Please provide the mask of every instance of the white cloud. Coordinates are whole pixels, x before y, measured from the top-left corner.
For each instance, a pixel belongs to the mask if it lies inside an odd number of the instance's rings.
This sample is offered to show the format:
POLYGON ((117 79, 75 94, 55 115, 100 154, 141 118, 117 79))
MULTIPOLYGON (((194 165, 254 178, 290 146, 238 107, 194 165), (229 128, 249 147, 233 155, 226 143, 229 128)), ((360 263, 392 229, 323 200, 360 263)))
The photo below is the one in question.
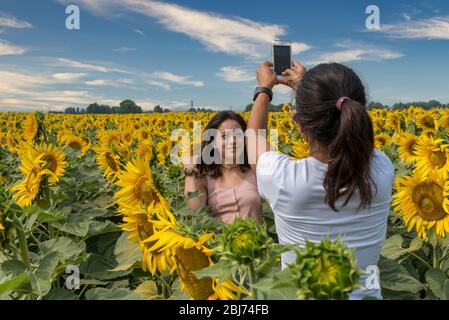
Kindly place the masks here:
POLYGON ((28 70, 14 71, 7 70, 7 66, 0 67, 0 110, 20 110, 62 110, 69 106, 77 106, 84 107, 89 104, 96 101, 113 105, 117 105, 119 101, 114 100, 95 95, 85 90, 59 90, 54 87, 61 83, 61 79, 69 80, 71 78, 75 78, 69 75, 60 73, 48 74, 32 72, 28 70))
POLYGON ((73 82, 87 75, 86 73, 56 73, 52 75, 53 78, 62 82, 73 82))
POLYGON ((421 39, 433 40, 431 39, 449 40, 449 16, 439 16, 431 18, 407 20, 407 21, 394 24, 385 24, 381 25, 380 32, 383 32, 394 38, 421 39))
POLYGON ((142 30, 138 29, 134 29, 133 32, 134 32, 141 36, 145 36, 144 32, 142 30))
POLYGON ((153 80, 149 80, 148 83, 150 86, 157 87, 161 88, 167 91, 170 91, 171 89, 170 85, 169 84, 158 81, 153 80))
POLYGON ((24 48, 10 43, 6 41, 0 39, 0 56, 9 55, 20 55, 24 54, 27 50, 24 48))
POLYGON ((91 86, 105 86, 124 87, 129 87, 129 86, 134 84, 134 80, 125 78, 123 79, 113 79, 115 80, 107 79, 98 79, 86 81, 85 84, 91 86))
MULTIPOLYGON (((153 18, 168 30, 184 34, 200 42, 209 50, 215 52, 223 52, 232 55, 239 55, 247 57, 258 58, 264 57, 269 50, 272 40, 285 38, 287 31, 285 25, 263 23, 239 17, 231 17, 192 9, 182 6, 165 2, 141 0, 81 0, 80 2, 88 9, 100 15, 107 15, 115 8, 119 7, 153 18)), ((292 50, 294 54, 310 50, 310 46, 304 43, 294 42, 292 50)), ((58 0, 63 3, 69 3, 69 0, 58 0)))
POLYGON ((31 24, 25 21, 22 21, 14 17, 3 12, 0 12, 0 27, 15 28, 31 28, 32 26, 31 24))
POLYGON ((240 67, 230 66, 226 66, 219 69, 221 70, 217 73, 217 75, 225 80, 225 81, 230 82, 241 82, 255 80, 255 75, 247 70, 244 70, 244 69, 240 67))
POLYGON ((121 53, 123 53, 135 51, 138 49, 130 47, 122 46, 122 47, 114 49, 112 49, 116 52, 121 53))
POLYGON ((178 84, 192 86, 196 87, 200 87, 204 86, 204 82, 202 81, 194 81, 189 79, 192 77, 177 75, 169 72, 163 71, 158 71, 151 73, 150 76, 155 78, 164 80, 178 84))
POLYGON ((405 56, 402 53, 395 51, 372 45, 363 44, 350 41, 344 41, 344 42, 335 44, 335 47, 340 48, 340 49, 333 52, 322 53, 314 59, 310 61, 306 61, 305 64, 312 65, 316 65, 322 63, 329 63, 331 62, 344 63, 363 60, 376 61, 382 60, 397 59, 405 56))
POLYGON ((110 72, 127 73, 126 71, 101 65, 89 63, 80 62, 75 60, 64 58, 57 58, 56 61, 51 65, 55 66, 59 66, 77 69, 79 69, 96 72, 100 72, 105 73, 110 72))

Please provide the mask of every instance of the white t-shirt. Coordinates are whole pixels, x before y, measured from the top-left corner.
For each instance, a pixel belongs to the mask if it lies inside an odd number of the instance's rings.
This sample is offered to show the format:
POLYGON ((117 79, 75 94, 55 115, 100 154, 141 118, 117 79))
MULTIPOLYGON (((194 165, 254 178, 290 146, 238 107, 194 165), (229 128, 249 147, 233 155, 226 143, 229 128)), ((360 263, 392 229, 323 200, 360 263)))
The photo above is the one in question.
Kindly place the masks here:
MULTIPOLYGON (((394 167, 390 159, 378 149, 374 149, 373 157, 371 163, 371 176, 378 190, 373 187, 374 197, 371 207, 362 208, 356 212, 360 202, 359 192, 355 192, 345 207, 341 207, 347 196, 340 196, 336 202, 337 212, 333 211, 324 201, 325 195, 323 184, 324 173, 327 168, 326 164, 313 157, 295 160, 286 155, 271 151, 263 153, 258 160, 256 173, 258 189, 261 197, 267 200, 274 213, 276 229, 280 244, 297 244, 303 249, 306 240, 316 243, 320 242, 322 238, 328 236, 333 240, 339 237, 351 248, 355 249, 354 253, 358 267, 365 271, 368 266, 376 266, 386 234, 387 222, 390 206, 394 175, 394 167)), ((380 299, 381 295, 380 289, 369 289, 355 289, 350 295, 350 299, 360 299, 366 296, 374 296, 380 299)), ((287 252, 282 255, 282 268, 295 261, 296 256, 294 252, 287 252)), ((365 287, 366 275, 361 275, 360 284, 365 287)))

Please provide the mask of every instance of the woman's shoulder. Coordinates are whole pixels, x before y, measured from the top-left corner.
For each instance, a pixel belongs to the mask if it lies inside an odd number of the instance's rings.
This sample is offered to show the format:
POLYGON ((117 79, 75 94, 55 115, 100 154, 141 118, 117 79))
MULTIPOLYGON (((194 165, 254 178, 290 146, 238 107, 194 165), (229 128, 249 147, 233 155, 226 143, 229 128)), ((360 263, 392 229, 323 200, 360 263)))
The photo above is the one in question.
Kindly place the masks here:
POLYGON ((390 158, 382 151, 380 149, 374 148, 373 157, 373 162, 376 167, 380 167, 385 170, 390 171, 394 176, 394 165, 390 158))

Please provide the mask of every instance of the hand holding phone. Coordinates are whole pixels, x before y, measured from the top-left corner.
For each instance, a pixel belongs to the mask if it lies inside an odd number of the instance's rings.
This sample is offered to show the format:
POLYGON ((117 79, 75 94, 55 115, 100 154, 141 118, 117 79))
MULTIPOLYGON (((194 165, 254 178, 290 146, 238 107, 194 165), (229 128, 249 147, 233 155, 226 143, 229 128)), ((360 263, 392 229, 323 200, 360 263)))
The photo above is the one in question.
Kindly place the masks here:
POLYGON ((284 76, 283 73, 286 70, 292 68, 292 52, 291 48, 292 46, 291 42, 287 41, 281 41, 275 40, 277 41, 273 41, 272 45, 273 67, 278 79, 283 80, 288 80, 288 77, 284 76))

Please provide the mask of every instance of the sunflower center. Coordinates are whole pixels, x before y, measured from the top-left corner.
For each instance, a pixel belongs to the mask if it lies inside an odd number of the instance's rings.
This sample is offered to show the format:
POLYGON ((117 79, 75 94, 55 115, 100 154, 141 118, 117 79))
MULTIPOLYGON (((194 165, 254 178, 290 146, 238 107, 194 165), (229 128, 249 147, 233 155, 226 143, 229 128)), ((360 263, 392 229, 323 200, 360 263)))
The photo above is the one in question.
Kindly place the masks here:
POLYGON ((108 151, 105 155, 105 158, 108 165, 113 171, 118 171, 118 167, 116 162, 111 153, 109 152, 108 151))
POLYGON ((440 150, 432 152, 431 151, 429 159, 432 167, 434 168, 441 169, 446 163, 447 158, 444 152, 440 150))
POLYGON ((433 129, 435 127, 435 123, 433 118, 431 117, 425 117, 423 123, 425 127, 433 129))
POLYGON ((446 213, 443 208, 442 205, 444 199, 442 187, 436 183, 431 181, 421 183, 414 188, 412 195, 412 199, 414 203, 417 210, 418 215, 425 220, 430 221, 440 220, 446 216, 446 213))
POLYGON ((48 154, 44 156, 43 155, 42 160, 46 162, 46 166, 45 167, 52 172, 56 172, 57 166, 57 162, 56 158, 52 155, 50 154, 48 154))
POLYGON ((139 235, 141 241, 145 240, 151 236, 152 236, 154 232, 153 233, 152 223, 148 221, 148 220, 146 216, 147 215, 139 214, 137 220, 137 231, 139 235))
POLYGON ((325 285, 329 285, 333 284, 337 282, 338 266, 337 266, 331 261, 327 259, 319 260, 317 270, 319 270, 318 276, 318 280, 320 284, 325 285))
POLYGON ((76 150, 80 150, 81 148, 81 144, 77 141, 70 141, 69 146, 71 148, 76 150))
POLYGON ((149 205, 152 201, 156 199, 156 196, 152 187, 148 183, 148 177, 145 175, 141 176, 141 178, 140 176, 135 185, 135 193, 138 199, 144 203, 145 205, 149 205))
POLYGON ((416 140, 413 140, 406 143, 406 149, 409 154, 413 156, 416 156, 415 150, 416 140))

